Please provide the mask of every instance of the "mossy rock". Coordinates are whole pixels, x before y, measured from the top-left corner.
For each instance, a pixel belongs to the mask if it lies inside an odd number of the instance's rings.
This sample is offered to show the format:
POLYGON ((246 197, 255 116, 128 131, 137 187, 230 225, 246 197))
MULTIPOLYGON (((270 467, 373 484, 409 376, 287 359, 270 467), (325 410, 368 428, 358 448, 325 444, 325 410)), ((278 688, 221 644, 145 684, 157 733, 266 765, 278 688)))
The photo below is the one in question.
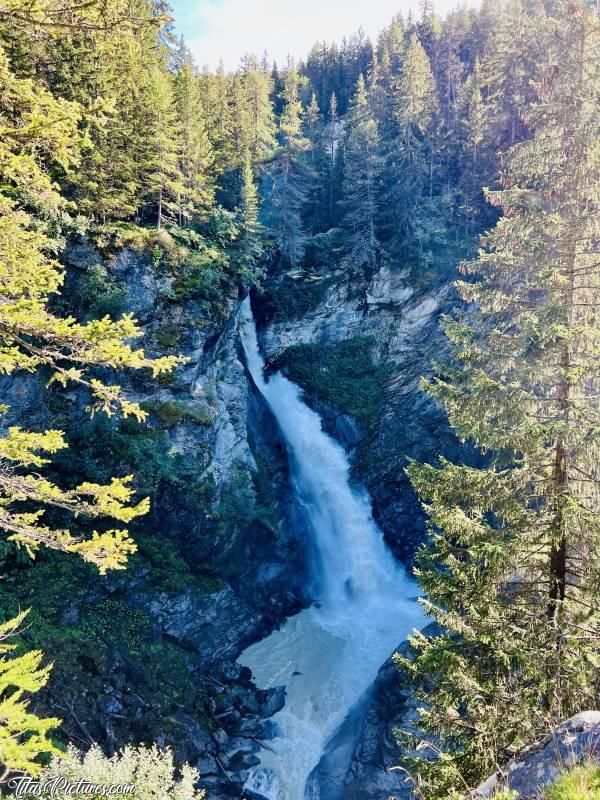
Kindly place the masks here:
POLYGON ((203 410, 197 407, 187 404, 175 401, 165 401, 157 403, 147 402, 142 404, 143 410, 153 414, 168 428, 174 427, 182 422, 188 422, 205 427, 210 427, 213 423, 213 419, 203 410))
POLYGON ((295 345, 287 349, 271 363, 270 370, 282 370, 312 397, 331 404, 373 428, 377 422, 385 384, 390 375, 390 365, 376 363, 374 356, 375 343, 373 337, 357 336, 335 344, 323 343, 295 345))

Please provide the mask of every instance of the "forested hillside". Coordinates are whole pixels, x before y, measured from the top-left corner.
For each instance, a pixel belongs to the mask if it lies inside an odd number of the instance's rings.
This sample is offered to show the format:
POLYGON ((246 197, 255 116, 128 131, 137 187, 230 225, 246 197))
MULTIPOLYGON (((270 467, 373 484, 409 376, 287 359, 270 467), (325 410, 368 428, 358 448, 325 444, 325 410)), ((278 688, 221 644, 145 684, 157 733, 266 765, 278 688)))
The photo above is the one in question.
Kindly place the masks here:
MULTIPOLYGON (((395 554, 416 569, 428 612, 440 627, 415 637, 408 657, 398 658, 398 677, 423 703, 419 730, 397 730, 398 757, 426 800, 460 795, 561 719, 599 704, 598 382, 600 198, 600 34, 597 5, 591 0, 507 0, 460 8, 441 19, 427 0, 416 16, 397 15, 373 42, 360 31, 342 43, 320 43, 299 63, 273 64, 268 55, 245 55, 235 72, 203 70, 173 31, 172 12, 163 0, 3 0, 0 5, 0 374, 3 425, 0 447, 0 761, 7 777, 18 771, 34 774, 69 743, 84 751, 97 741, 109 757, 126 744, 171 746, 176 761, 196 764, 214 797, 239 796, 262 743, 272 736, 268 718, 285 702, 279 689, 258 690, 236 660, 242 650, 312 601, 305 527, 281 433, 247 373, 236 331, 239 302, 250 292, 269 372, 284 369, 351 453, 353 474, 374 497, 374 514, 395 554), (441 758, 415 757, 415 737, 428 739, 441 758)), ((164 797, 193 798, 196 773, 186 771, 179 787, 167 782, 164 797)), ((150 758, 143 748, 128 754, 123 774, 150 758)), ((86 763, 109 769, 95 750, 86 763)))

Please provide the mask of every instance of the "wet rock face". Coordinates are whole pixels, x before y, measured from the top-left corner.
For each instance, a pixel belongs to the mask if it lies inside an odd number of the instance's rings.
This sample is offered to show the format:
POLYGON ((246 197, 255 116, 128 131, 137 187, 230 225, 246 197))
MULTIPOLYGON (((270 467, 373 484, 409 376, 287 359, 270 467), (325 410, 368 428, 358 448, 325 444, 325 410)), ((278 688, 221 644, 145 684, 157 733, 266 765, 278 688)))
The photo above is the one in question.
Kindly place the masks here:
POLYGON ((520 799, 535 797, 540 789, 555 782, 564 770, 574 766, 579 762, 599 759, 600 735, 600 711, 588 711, 578 714, 556 728, 546 737, 527 748, 516 758, 478 787, 476 797, 492 797, 497 790, 506 788, 515 791, 520 799))
MULTIPOLYGON (((414 800, 413 786, 402 766, 404 757, 415 754, 398 746, 396 731, 401 730, 418 740, 418 702, 409 686, 390 657, 381 668, 371 689, 354 709, 329 743, 319 764, 311 776, 311 780, 319 789, 321 800, 414 800)), ((404 641, 396 651, 410 658, 410 644, 404 641)), ((434 634, 438 627, 432 625, 424 629, 424 633, 434 634)))
POLYGON ((276 729, 268 718, 283 707, 285 694, 283 687, 276 687, 266 691, 257 690, 250 681, 248 672, 235 663, 225 661, 213 665, 209 676, 198 673, 198 679, 208 679, 213 685, 215 702, 218 706, 219 727, 208 731, 200 725, 194 715, 184 712, 176 712, 169 720, 180 743, 177 749, 178 758, 195 765, 201 775, 201 787, 207 789, 211 798, 242 797, 243 785, 248 776, 248 770, 260 763, 260 752, 276 734, 276 729))

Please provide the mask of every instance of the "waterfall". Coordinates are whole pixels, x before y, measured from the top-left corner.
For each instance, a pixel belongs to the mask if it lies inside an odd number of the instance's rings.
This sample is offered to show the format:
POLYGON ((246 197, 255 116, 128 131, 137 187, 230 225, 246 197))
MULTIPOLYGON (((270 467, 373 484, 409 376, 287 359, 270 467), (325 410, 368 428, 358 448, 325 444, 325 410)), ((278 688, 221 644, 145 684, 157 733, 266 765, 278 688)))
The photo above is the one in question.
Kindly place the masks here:
MULTIPOLYGON (((377 671, 400 641, 423 621, 415 597, 417 587, 391 555, 372 516, 369 498, 365 490, 351 485, 349 461, 343 448, 323 432, 320 417, 302 401, 300 389, 278 372, 266 382, 249 297, 239 311, 240 334, 251 375, 278 422, 288 447, 295 491, 307 517, 318 562, 316 580, 318 591, 314 605, 288 620, 283 627, 245 650, 238 661, 252 670, 255 683, 262 688, 286 684, 286 706, 273 718, 279 734, 262 753, 260 766, 252 770, 245 788, 270 800, 305 800, 307 779, 321 757, 326 742, 376 677, 377 671)), ((310 800, 318 800, 318 790, 312 787, 310 800)))

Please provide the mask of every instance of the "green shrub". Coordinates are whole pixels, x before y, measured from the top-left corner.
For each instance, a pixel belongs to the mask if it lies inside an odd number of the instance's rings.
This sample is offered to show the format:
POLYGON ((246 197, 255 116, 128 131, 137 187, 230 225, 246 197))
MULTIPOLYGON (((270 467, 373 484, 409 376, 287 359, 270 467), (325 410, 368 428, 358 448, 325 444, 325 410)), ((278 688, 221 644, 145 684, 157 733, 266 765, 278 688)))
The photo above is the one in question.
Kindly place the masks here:
POLYGON ((109 255, 123 248, 128 248, 136 252, 141 253, 149 250, 156 241, 156 229, 154 225, 142 226, 135 223, 122 221, 113 221, 104 225, 93 228, 90 232, 99 250, 105 255, 109 255))
POLYGON ((134 559, 142 558, 152 566, 149 579, 153 585, 163 591, 177 593, 193 587, 201 589, 204 593, 212 593, 221 591, 223 584, 213 564, 206 562, 194 564, 194 572, 183 557, 171 539, 161 537, 147 532, 139 541, 138 555, 134 559))
POLYGON ((79 315, 86 318, 99 319, 108 316, 115 320, 119 318, 127 311, 128 301, 128 290, 120 285, 112 275, 101 265, 96 265, 85 271, 74 287, 70 291, 70 303, 78 308, 79 315))
POLYGON ((268 320, 284 321, 301 317, 317 307, 324 297, 327 291, 336 281, 335 276, 322 277, 314 276, 293 277, 285 274, 277 283, 264 290, 260 296, 260 305, 259 316, 261 321, 268 320))
MULTIPOLYGON (((596 764, 581 764, 564 772, 558 781, 545 789, 539 791, 535 796, 540 800, 600 800, 600 767, 596 764)), ((513 790, 505 789, 493 794, 493 800, 517 800, 519 794, 513 790)))
POLYGON ((196 769, 186 764, 176 770, 170 750, 161 750, 156 747, 128 746, 110 758, 104 755, 98 746, 94 746, 82 757, 74 747, 70 747, 64 756, 54 758, 40 776, 40 784, 49 787, 41 796, 61 800, 72 797, 72 793, 63 788, 63 782, 53 780, 64 778, 70 784, 76 784, 81 781, 102 786, 126 785, 135 787, 130 793, 115 795, 136 800, 150 800, 155 797, 164 800, 204 800, 205 793, 194 788, 200 776, 196 769))
POLYGON ((178 347, 181 340, 182 333, 180 328, 173 326, 163 326, 156 334, 156 340, 159 346, 164 349, 174 349, 178 347))

